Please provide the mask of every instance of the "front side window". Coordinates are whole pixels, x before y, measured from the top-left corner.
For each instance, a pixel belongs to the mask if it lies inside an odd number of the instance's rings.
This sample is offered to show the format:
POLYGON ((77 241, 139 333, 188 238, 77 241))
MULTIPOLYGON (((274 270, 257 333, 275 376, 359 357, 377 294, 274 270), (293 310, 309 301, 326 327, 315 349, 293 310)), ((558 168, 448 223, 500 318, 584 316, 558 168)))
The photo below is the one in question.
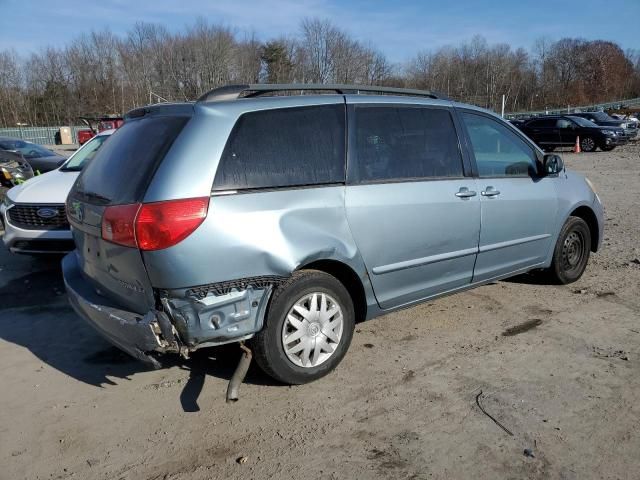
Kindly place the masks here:
POLYGON ((485 116, 463 112, 462 117, 470 138, 480 177, 537 176, 537 165, 534 151, 526 142, 508 128, 497 121, 485 116))
POLYGON ((355 110, 355 147, 354 156, 356 181, 386 181, 429 178, 463 177, 462 160, 456 132, 451 115, 448 110, 434 108, 383 106, 357 106, 355 110))
POLYGON ((273 188, 343 183, 345 179, 345 112, 342 104, 257 111, 243 114, 234 127, 223 152, 214 182, 213 190, 273 188))
POLYGON ((559 119, 557 122, 557 128, 564 129, 572 128, 572 127, 574 124, 570 121, 566 119, 559 119))

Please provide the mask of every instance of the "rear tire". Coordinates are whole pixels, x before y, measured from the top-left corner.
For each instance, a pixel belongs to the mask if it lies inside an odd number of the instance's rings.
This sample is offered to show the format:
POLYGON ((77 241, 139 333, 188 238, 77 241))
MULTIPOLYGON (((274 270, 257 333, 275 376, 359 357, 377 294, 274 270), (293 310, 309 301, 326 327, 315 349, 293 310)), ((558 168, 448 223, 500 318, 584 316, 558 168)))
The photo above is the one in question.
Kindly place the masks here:
POLYGON ((555 283, 565 285, 576 281, 581 277, 587 265, 589 259, 591 243, 591 234, 587 224, 582 218, 571 216, 565 223, 558 237, 555 248, 551 265, 547 272, 554 284, 555 283))
POLYGON ((263 371, 275 379, 287 384, 304 384, 318 379, 328 374, 341 362, 349 347, 355 326, 355 315, 352 299, 343 284, 329 274, 315 270, 303 270, 293 274, 291 278, 276 288, 272 296, 263 328, 251 341, 255 359, 263 371))
POLYGON ((586 152, 592 152, 596 150, 596 143, 592 137, 585 137, 580 139, 580 145, 581 151, 586 152))

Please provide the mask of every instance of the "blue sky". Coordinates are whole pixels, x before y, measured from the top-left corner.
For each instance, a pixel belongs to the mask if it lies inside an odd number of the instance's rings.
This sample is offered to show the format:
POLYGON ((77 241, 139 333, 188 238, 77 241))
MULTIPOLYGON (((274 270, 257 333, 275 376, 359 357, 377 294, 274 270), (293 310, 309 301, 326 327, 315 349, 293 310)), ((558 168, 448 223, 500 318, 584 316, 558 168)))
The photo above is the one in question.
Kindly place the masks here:
POLYGON ((199 16, 235 28, 240 35, 254 33, 261 41, 283 33, 296 34, 300 20, 305 17, 327 18, 359 40, 370 43, 383 52, 394 62, 405 61, 418 51, 468 40, 476 34, 483 35, 490 43, 503 42, 512 46, 530 48, 537 38, 544 36, 554 40, 567 36, 617 41, 623 48, 640 49, 640 0, 605 1, 601 0, 494 0, 389 1, 361 0, 281 0, 275 1, 239 0, 0 0, 0 49, 11 48, 24 55, 48 45, 61 46, 81 33, 108 28, 118 34, 124 33, 137 21, 162 23, 171 31, 179 31, 199 16))

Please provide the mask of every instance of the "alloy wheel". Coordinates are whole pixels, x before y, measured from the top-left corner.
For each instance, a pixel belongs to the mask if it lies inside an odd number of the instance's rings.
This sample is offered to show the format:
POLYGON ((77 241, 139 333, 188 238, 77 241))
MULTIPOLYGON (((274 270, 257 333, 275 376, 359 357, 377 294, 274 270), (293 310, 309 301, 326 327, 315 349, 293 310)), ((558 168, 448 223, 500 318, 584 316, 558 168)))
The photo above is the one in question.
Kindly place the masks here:
POLYGON ((595 143, 593 139, 589 137, 588 137, 581 139, 581 149, 587 152, 593 151, 595 148, 595 143))

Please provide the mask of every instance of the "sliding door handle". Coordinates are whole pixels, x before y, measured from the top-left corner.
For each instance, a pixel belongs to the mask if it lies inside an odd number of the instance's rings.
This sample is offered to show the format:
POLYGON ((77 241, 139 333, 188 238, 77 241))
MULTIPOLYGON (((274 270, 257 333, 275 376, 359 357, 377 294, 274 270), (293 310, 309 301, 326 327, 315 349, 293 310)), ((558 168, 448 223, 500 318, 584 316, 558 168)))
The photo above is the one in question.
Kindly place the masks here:
POLYGON ((489 197, 493 197, 499 195, 500 195, 500 191, 496 190, 494 187, 490 186, 488 186, 485 191, 481 191, 481 195, 484 196, 489 197))
POLYGON ((457 193, 454 194, 459 198, 468 198, 476 196, 478 194, 474 191, 470 190, 466 187, 461 187, 457 193))

